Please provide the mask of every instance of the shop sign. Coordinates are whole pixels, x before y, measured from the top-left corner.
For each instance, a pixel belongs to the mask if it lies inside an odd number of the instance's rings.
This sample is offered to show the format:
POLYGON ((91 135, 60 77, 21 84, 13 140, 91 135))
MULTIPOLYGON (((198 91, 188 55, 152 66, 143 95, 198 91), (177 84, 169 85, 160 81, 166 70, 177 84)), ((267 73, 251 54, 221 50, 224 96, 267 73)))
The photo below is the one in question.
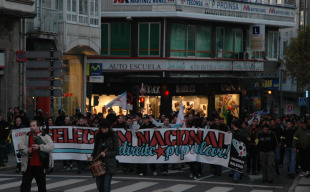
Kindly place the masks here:
POLYGON ((164 5, 175 4, 175 1, 177 0, 111 0, 113 3, 113 5, 126 5, 130 6, 135 5, 164 5))
POLYGON ((282 8, 273 6, 260 5, 245 3, 234 2, 228 1, 216 0, 212 0, 212 2, 210 2, 210 8, 213 9, 228 11, 234 11, 250 13, 254 13, 268 15, 276 15, 281 16, 294 17, 295 14, 293 9, 282 8))
POLYGON ((279 79, 277 78, 273 78, 271 79, 265 79, 263 85, 261 85, 265 88, 270 89, 274 89, 278 90, 279 88, 279 79))
POLYGON ((104 83, 104 76, 89 76, 89 82, 94 83, 104 83))
POLYGON ((251 35, 250 33, 250 38, 251 50, 254 51, 265 51, 265 25, 253 25, 250 27, 251 35))
POLYGON ((151 86, 146 84, 142 84, 142 88, 141 86, 140 92, 142 95, 147 94, 160 94, 160 86, 151 86))
POLYGON ((101 76, 102 74, 102 63, 90 63, 90 76, 101 76))
POLYGON ((195 93, 195 85, 176 85, 176 93, 195 93))
POLYGON ((264 71, 264 62, 250 61, 214 60, 197 60, 175 59, 90 59, 89 62, 100 63, 102 64, 102 70, 107 71, 264 71))
POLYGON ((211 0, 177 0, 177 5, 185 6, 200 7, 209 8, 209 1, 211 0))

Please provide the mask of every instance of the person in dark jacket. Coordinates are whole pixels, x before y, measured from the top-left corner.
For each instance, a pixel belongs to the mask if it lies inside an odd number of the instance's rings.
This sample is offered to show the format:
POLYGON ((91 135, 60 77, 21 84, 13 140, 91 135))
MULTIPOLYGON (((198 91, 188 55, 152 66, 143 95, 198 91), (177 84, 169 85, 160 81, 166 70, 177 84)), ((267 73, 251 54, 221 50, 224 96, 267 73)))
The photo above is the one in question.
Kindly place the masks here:
POLYGON ((115 157, 119 154, 119 144, 117 135, 113 132, 110 122, 106 120, 102 120, 99 126, 99 130, 100 130, 95 137, 94 149, 93 150, 91 157, 88 158, 88 161, 91 160, 94 162, 101 160, 103 162, 104 162, 106 173, 100 176, 96 176, 96 182, 97 188, 99 192, 110 192, 111 188, 111 183, 112 177, 117 171, 117 162, 115 157))
POLYGON ((263 131, 258 134, 257 141, 257 145, 260 157, 260 160, 262 168, 262 173, 263 177, 262 181, 272 183, 273 181, 274 175, 275 165, 274 165, 275 151, 278 145, 277 139, 275 134, 273 133, 275 132, 270 131, 270 128, 268 124, 264 124, 263 127, 263 131))
POLYGON ((273 131, 276 136, 278 144, 278 145, 275 152, 275 170, 278 176, 279 174, 280 176, 279 168, 281 157, 281 146, 282 144, 281 139, 283 138, 284 132, 278 124, 277 124, 275 119, 271 119, 270 130, 273 131))
POLYGON ((9 127, 8 127, 7 123, 3 118, 2 120, 2 116, 0 113, 0 151, 0 167, 3 166, 5 166, 5 163, 9 162, 8 161, 8 143, 7 139, 9 135, 10 131, 9 127))
MULTIPOLYGON (((244 136, 244 135, 240 129, 241 129, 241 126, 238 120, 235 120, 231 122, 231 126, 232 132, 233 133, 232 138, 242 142, 247 146, 248 144, 248 140, 246 136, 244 136)), ((229 176, 233 177, 234 181, 235 182, 239 182, 237 181, 241 180, 241 173, 235 170, 231 170, 231 174, 230 172, 229 176)))
POLYGON ((285 153, 287 158, 287 166, 289 173, 289 175, 287 175, 291 178, 294 178, 296 161, 296 151, 294 151, 292 146, 293 142, 293 138, 297 129, 294 127, 292 122, 290 121, 286 121, 286 128, 284 132, 283 145, 285 149, 285 153))
MULTIPOLYGON (((144 115, 143 118, 143 125, 141 125, 139 129, 145 129, 158 128, 150 121, 150 117, 148 115, 144 115)), ((147 164, 138 164, 137 167, 137 171, 139 176, 146 176, 147 172, 147 164)), ((150 164, 151 170, 154 176, 157 176, 156 168, 156 164, 150 164)))
POLYGON ((64 109, 59 109, 58 111, 58 115, 55 121, 55 125, 57 126, 61 126, 65 124, 65 116, 66 118, 64 109))
POLYGON ((119 115, 117 120, 114 126, 112 127, 115 128, 125 128, 126 124, 125 119, 124 121, 124 116, 123 115, 119 115))
POLYGON ((293 150, 295 151, 299 151, 300 162, 302 170, 303 171, 300 176, 305 176, 309 177, 310 175, 310 131, 310 127, 309 123, 307 126, 307 120, 303 120, 300 124, 300 127, 296 132, 293 139, 293 150))

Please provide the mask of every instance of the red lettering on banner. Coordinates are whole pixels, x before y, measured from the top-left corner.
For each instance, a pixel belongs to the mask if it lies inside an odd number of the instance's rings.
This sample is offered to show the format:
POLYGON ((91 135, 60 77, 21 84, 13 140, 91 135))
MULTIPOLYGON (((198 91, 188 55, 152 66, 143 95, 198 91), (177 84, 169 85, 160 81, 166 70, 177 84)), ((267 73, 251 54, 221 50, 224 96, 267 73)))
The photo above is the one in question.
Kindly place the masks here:
POLYGON ((92 136, 94 137, 89 140, 89 144, 90 144, 94 143, 95 133, 94 131, 90 129, 89 131, 89 135, 94 135, 92 136))
POLYGON ((176 145, 177 141, 177 138, 175 137, 175 139, 171 139, 171 136, 176 136, 177 136, 177 135, 176 131, 172 131, 168 130, 170 131, 166 131, 164 134, 165 141, 168 146, 171 146, 176 145))
POLYGON ((83 129, 73 129, 74 143, 82 143, 82 140, 83 129), (82 134, 78 134, 81 133, 82 133, 82 134), (79 139, 80 137, 81 139, 79 139))
POLYGON ((83 131, 83 143, 88 144, 89 144, 88 137, 88 131, 90 130, 87 129, 83 131))
POLYGON ((149 145, 154 146, 156 146, 158 144, 162 146, 166 145, 165 144, 165 141, 164 141, 160 132, 158 131, 154 131, 153 138, 152 136, 151 144, 149 145))
POLYGON ((136 134, 138 138, 138 146, 141 146, 143 142, 144 143, 149 143, 150 139, 150 131, 145 131, 143 132, 137 132, 136 134))
POLYGON ((222 148, 223 148, 224 140, 225 135, 223 133, 219 133, 219 147, 222 148))
POLYGON ((64 142, 67 143, 68 143, 68 128, 67 128, 65 129, 64 130, 64 135, 63 133, 64 137, 64 142))
POLYGON ((214 132, 213 131, 209 131, 207 134, 206 138, 204 139, 207 143, 208 145, 212 145, 214 147, 218 147, 218 145, 216 137, 214 132))
POLYGON ((127 131, 126 130, 125 135, 120 131, 117 131, 117 134, 119 138, 119 145, 120 145, 126 141, 128 141, 130 144, 132 141, 132 135, 131 131, 127 131))
POLYGON ((203 139, 203 132, 201 131, 197 131, 197 133, 194 131, 190 131, 190 143, 191 145, 196 143, 200 145, 203 139))
POLYGON ((58 139, 63 136, 57 132, 60 130, 55 128, 53 130, 52 128, 53 136, 53 142, 56 143, 63 143, 58 139))

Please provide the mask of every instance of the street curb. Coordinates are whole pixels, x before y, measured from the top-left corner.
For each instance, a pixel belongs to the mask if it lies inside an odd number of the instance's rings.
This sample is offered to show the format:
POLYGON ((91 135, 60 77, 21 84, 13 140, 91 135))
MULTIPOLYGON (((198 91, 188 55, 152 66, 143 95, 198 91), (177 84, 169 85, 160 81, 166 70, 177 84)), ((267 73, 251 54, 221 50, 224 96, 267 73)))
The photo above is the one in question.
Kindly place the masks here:
POLYGON ((9 170, 16 169, 16 165, 12 166, 10 166, 0 167, 0 171, 9 170))

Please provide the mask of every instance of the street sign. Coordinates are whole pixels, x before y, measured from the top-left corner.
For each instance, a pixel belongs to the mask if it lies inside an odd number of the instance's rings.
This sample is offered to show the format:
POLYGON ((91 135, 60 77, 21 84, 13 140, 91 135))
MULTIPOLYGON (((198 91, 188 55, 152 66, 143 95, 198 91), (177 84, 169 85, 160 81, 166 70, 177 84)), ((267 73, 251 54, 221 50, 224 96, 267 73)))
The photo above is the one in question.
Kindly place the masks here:
POLYGON ((25 57, 26 53, 25 51, 16 51, 16 62, 23 62, 27 61, 27 58, 25 57))
POLYGON ((89 82, 96 83, 104 83, 104 76, 89 76, 89 82))
MULTIPOLYGON (((50 97, 51 95, 51 90, 49 89, 27 89, 27 97, 50 97)), ((63 96, 63 90, 61 89, 54 89, 53 91, 53 95, 54 97, 58 97, 63 96)))
MULTIPOLYGON (((28 60, 26 63, 26 68, 29 69, 37 68, 41 69, 46 68, 50 68, 51 66, 51 64, 49 60, 40 61, 34 60, 28 60)), ((54 69, 61 69, 62 67, 62 60, 55 60, 54 59, 53 64, 54 69)))
POLYGON ((307 102, 308 104, 307 99, 306 97, 299 97, 299 106, 307 106, 307 102))
MULTIPOLYGON (((50 78, 51 76, 50 71, 48 70, 27 70, 26 73, 26 77, 29 78, 50 78)), ((61 77, 62 75, 62 70, 60 69, 61 70, 56 70, 52 73, 54 73, 54 78, 61 77)))
MULTIPOLYGON (((47 79, 36 79, 34 80, 27 80, 26 83, 26 87, 32 87, 30 88, 41 87, 50 87, 50 85, 51 81, 47 79)), ((53 83, 53 87, 62 87, 63 83, 62 79, 55 79, 53 83)))
MULTIPOLYGON (((27 51, 26 54, 26 58, 28 59, 32 59, 43 58, 50 59, 51 55, 50 51, 27 51)), ((54 59, 59 58, 63 57, 62 56, 62 52, 58 50, 54 50, 56 51, 53 51, 53 57, 54 59)))

